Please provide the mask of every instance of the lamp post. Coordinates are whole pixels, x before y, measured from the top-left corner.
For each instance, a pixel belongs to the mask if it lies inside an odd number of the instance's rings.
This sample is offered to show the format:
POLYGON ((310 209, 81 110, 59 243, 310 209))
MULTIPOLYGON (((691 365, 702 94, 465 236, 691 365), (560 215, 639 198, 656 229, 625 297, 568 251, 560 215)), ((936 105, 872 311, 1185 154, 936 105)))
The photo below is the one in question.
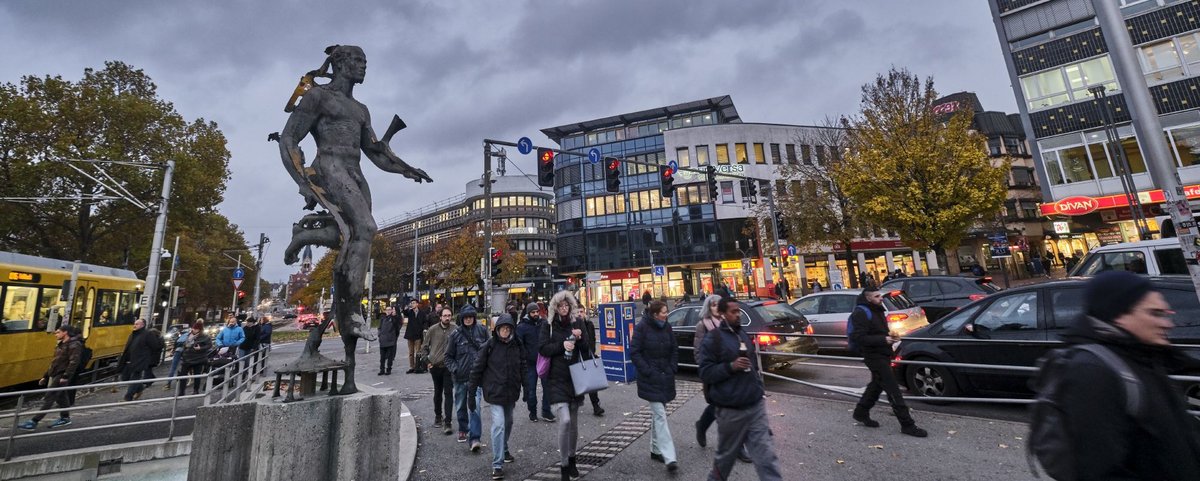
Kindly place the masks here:
POLYGON ((1107 140, 1107 149, 1110 157, 1117 168, 1123 190, 1131 210, 1132 217, 1138 230, 1140 240, 1149 240, 1150 236, 1148 227, 1132 176, 1128 160, 1119 144, 1119 137, 1115 127, 1110 104, 1106 95, 1107 86, 1099 85, 1088 89, 1093 96, 1102 114, 1102 119, 1107 140))

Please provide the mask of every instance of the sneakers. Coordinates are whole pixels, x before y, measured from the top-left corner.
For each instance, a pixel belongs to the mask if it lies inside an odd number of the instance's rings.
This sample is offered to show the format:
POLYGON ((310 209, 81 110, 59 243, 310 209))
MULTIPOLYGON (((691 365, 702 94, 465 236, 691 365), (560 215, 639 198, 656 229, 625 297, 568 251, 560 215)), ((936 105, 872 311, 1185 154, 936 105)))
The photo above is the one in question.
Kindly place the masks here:
POLYGON ((440 427, 443 423, 443 419, 441 415, 437 415, 435 416, 434 425, 436 427, 440 427))
POLYGON ((742 449, 738 454, 738 460, 745 463, 750 463, 753 461, 752 460, 748 455, 745 449, 742 449))
POLYGON ((555 422, 557 421, 556 417, 551 414, 545 412, 542 416, 543 420, 547 422, 555 422))
POLYGON ((598 417, 603 416, 605 412, 605 410, 597 404, 593 404, 593 414, 598 417))
POLYGON ((476 453, 480 452, 481 446, 481 445, 480 441, 476 440, 470 442, 470 451, 474 453, 476 453))
POLYGON ((60 418, 49 426, 51 429, 55 428, 67 426, 73 423, 70 418, 60 418))
POLYGON ((698 420, 695 424, 695 434, 697 443, 701 447, 705 447, 707 439, 706 438, 706 430, 702 429, 698 420))
POLYGON ((444 421, 443 427, 443 431, 445 435, 450 435, 454 432, 451 426, 451 420, 448 419, 444 421))
POLYGON ((530 413, 529 416, 529 420, 532 422, 537 422, 540 420, 539 419, 536 414, 532 413, 530 413))
POLYGON ((36 429, 38 422, 32 420, 28 420, 18 425, 19 429, 27 431, 32 431, 36 429))
POLYGON ((671 462, 666 465, 668 472, 669 472, 673 473, 677 471, 678 467, 678 463, 674 461, 671 462))
POLYGON ((492 473, 491 479, 495 480, 499 480, 504 479, 504 473, 502 468, 493 468, 492 473))
POLYGON ((867 427, 876 428, 880 426, 879 422, 876 421, 870 418, 869 412, 861 412, 856 409, 853 414, 853 419, 858 422, 867 427))
POLYGON ((463 443, 467 441, 467 433, 463 432, 459 432, 457 436, 457 442, 459 443, 463 443))
POLYGON ((665 459, 661 454, 651 453, 650 456, 651 459, 660 463, 665 462, 665 459))
POLYGON ((510 452, 506 451, 505 452, 503 458, 503 462, 506 463, 512 463, 516 460, 515 459, 511 454, 510 452))
POLYGON ((415 373, 415 369, 411 368, 406 371, 406 374, 411 374, 415 373))
POLYGON ((901 432, 907 435, 922 438, 927 437, 928 435, 927 431, 914 425, 908 425, 902 426, 901 432))

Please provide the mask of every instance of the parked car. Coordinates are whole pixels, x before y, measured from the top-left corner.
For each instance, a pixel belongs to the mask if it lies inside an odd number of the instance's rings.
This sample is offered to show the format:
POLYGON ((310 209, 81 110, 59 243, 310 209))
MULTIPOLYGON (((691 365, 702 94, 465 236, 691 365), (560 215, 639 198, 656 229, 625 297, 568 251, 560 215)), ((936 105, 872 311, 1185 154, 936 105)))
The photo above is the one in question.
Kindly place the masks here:
MULTIPOLYGON (((814 338, 801 336, 783 336, 779 334, 813 334, 812 327, 805 317, 789 305, 775 300, 739 300, 741 311, 741 325, 761 352, 770 352, 816 354, 819 346, 814 338)), ((679 346, 679 363, 697 365, 695 354, 692 349, 695 336, 695 327, 700 317, 700 303, 692 303, 679 306, 669 313, 667 321, 671 324, 679 346)), ((760 365, 767 369, 785 366, 800 359, 795 357, 764 354, 760 360, 760 365)))
POLYGON ((923 276, 890 280, 881 285, 880 291, 902 290, 911 300, 924 309, 929 323, 935 323, 946 315, 970 303, 984 298, 991 294, 1001 291, 1001 288, 992 283, 992 277, 958 276, 923 276))
MULTIPOLYGON (((1061 346, 1059 338, 1083 312, 1082 293, 1085 281, 1081 279, 1068 279, 1006 290, 970 304, 940 321, 912 332, 898 343, 897 354, 898 359, 1032 367, 1048 351, 1061 346), (986 343, 980 339, 1010 342, 986 343), (1029 341, 1023 344, 1010 341, 1029 341)), ((1028 396, 1032 394, 1028 383, 1034 372, 930 365, 896 364, 894 368, 898 378, 903 380, 912 394, 931 397, 950 397, 962 395, 1028 396)), ((1151 279, 1155 289, 1162 293, 1174 311, 1176 327, 1168 334, 1175 344, 1200 344, 1200 302, 1190 279, 1160 277, 1151 279)), ((1193 407, 1200 403, 1200 383, 1194 383, 1184 387, 1193 407)))
MULTIPOLYGON (((793 301, 791 305, 810 321, 814 334, 843 336, 839 338, 827 337, 816 337, 819 347, 824 350, 847 350, 846 324, 856 305, 856 300, 863 290, 859 289, 844 289, 814 293, 793 301)), ((924 310, 918 306, 901 290, 883 291, 883 304, 890 330, 904 335, 929 323, 924 310)))
POLYGON ((1104 246, 1091 250, 1069 275, 1073 276, 1090 277, 1105 271, 1122 270, 1151 276, 1172 275, 1189 275, 1188 268, 1184 259, 1181 246, 1178 238, 1163 239, 1115 244, 1104 246))

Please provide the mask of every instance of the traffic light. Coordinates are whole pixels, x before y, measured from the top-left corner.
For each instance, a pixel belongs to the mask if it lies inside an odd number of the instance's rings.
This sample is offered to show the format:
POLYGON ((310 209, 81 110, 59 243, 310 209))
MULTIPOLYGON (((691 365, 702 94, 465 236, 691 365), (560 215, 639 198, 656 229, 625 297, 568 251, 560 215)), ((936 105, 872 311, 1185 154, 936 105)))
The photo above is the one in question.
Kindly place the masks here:
POLYGON ((711 165, 708 165, 705 172, 710 201, 714 201, 718 198, 719 192, 718 186, 716 178, 717 171, 715 167, 711 165))
POLYGON ((674 194, 674 176, 675 170, 666 165, 659 165, 658 170, 661 183, 660 192, 663 198, 671 198, 674 194))
POLYGON ((245 296, 245 291, 239 289, 237 292, 237 297, 239 300, 244 298, 245 296))
POLYGON ((745 201, 752 203, 757 203, 758 199, 758 181, 755 179, 746 179, 748 190, 749 197, 745 201))
POLYGON ((608 158, 606 164, 606 191, 615 193, 620 192, 620 160, 615 158, 608 158))
POLYGON ((788 238, 790 233, 785 222, 783 217, 782 212, 775 212, 775 226, 778 239, 782 240, 788 238))
POLYGON ((537 148, 538 168, 538 185, 544 187, 554 187, 554 154, 551 149, 543 148, 537 148))
POLYGON ((501 266, 503 259, 503 251, 497 248, 493 248, 491 255, 491 278, 494 279, 498 277, 501 272, 501 266))

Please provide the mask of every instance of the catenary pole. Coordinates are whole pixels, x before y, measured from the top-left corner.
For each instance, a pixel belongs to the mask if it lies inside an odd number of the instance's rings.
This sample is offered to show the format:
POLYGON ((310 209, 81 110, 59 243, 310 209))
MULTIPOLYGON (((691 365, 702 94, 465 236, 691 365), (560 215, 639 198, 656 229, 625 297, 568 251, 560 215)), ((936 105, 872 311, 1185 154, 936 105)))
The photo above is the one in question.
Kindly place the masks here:
POLYGON ((155 311, 157 293, 159 288, 160 268, 162 257, 162 245, 164 240, 173 173, 175 165, 174 160, 169 160, 166 164, 163 181, 162 194, 158 205, 159 209, 153 236, 145 287, 144 302, 141 306, 141 316, 147 325, 153 325, 153 316, 155 311))
POLYGON ((1200 296, 1200 265, 1197 261, 1197 233, 1194 217, 1184 192, 1177 170, 1173 165, 1173 155, 1163 136, 1163 129, 1129 35, 1127 26, 1115 0, 1093 0, 1092 4, 1106 44, 1109 50, 1111 60, 1131 115, 1133 126, 1141 146, 1146 150, 1145 161, 1154 184, 1163 190, 1166 203, 1165 208, 1169 213, 1177 232, 1187 266, 1198 296, 1200 296))

